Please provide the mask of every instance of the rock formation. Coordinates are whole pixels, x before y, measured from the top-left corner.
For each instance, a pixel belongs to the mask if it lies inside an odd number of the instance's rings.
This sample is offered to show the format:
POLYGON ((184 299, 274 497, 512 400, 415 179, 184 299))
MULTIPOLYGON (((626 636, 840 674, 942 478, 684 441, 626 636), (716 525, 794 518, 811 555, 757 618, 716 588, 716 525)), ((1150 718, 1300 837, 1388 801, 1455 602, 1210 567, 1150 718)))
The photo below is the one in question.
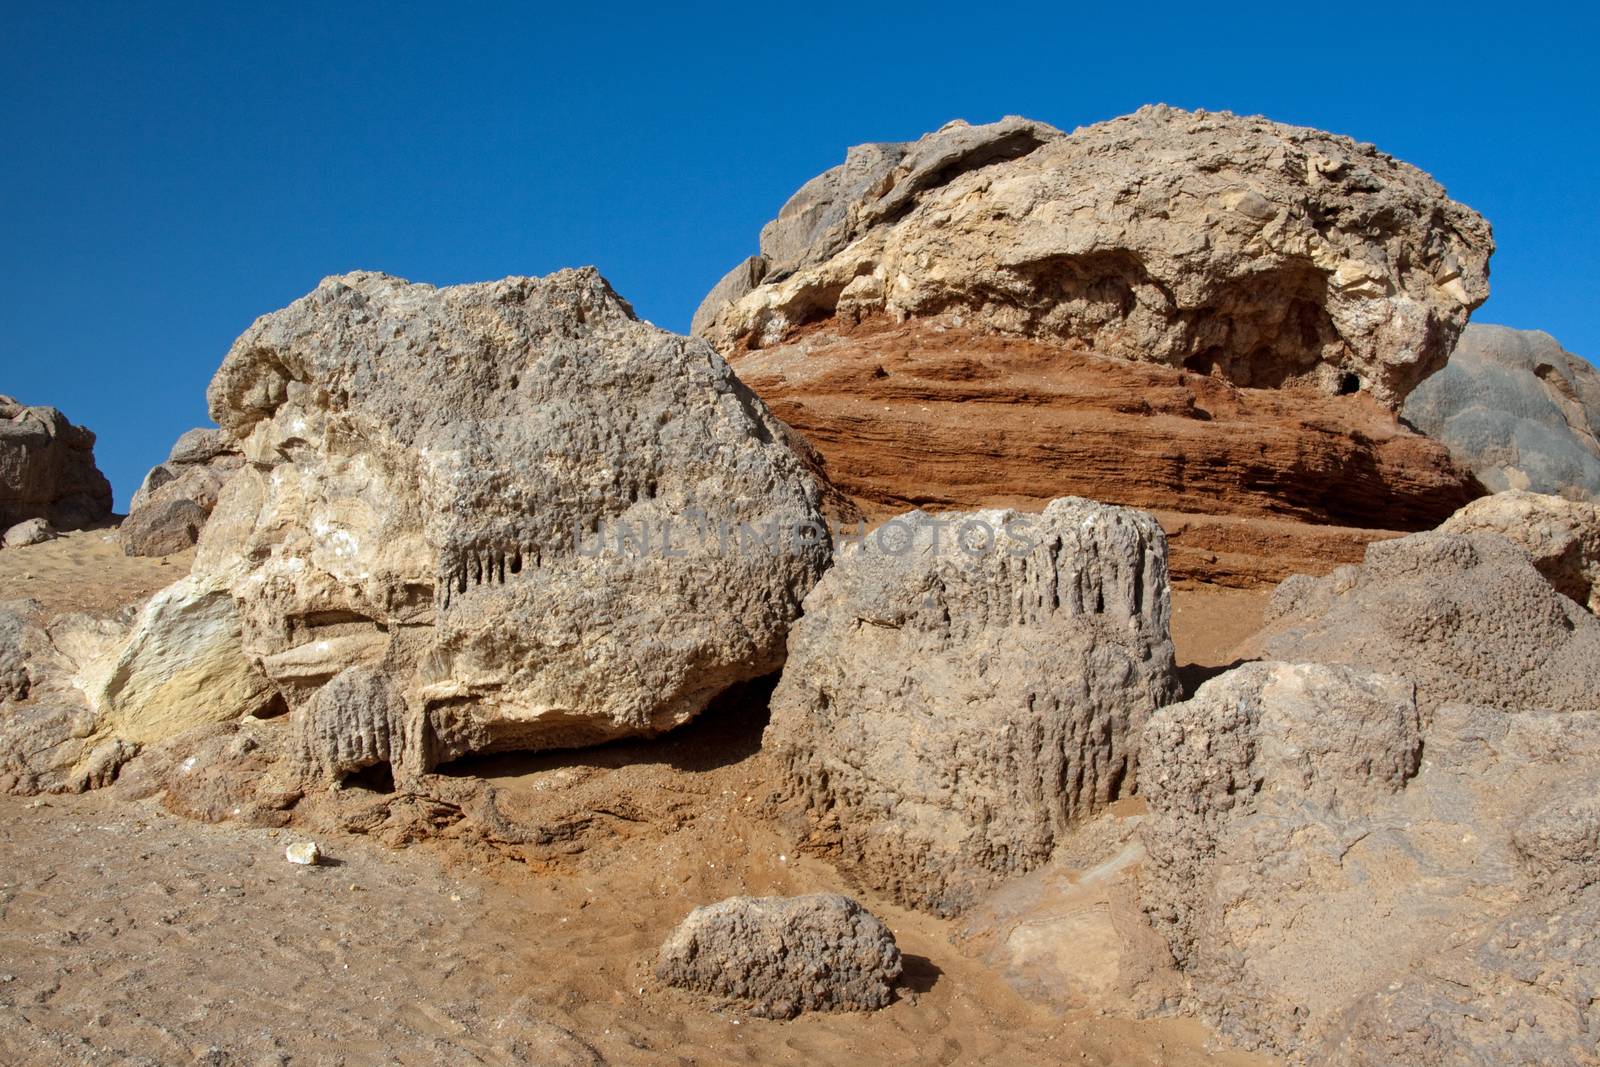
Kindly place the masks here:
POLYGON ((1600 709, 1600 620, 1551 587, 1520 548, 1498 536, 1424 533, 1370 545, 1363 566, 1342 566, 1323 578, 1295 577, 1278 587, 1266 611, 1268 630, 1262 646, 1275 659, 1348 665, 1376 671, 1402 671, 1417 684, 1418 702, 1426 713, 1447 702, 1578 711, 1600 709))
POLYGON ((75 426, 55 408, 24 406, 10 397, 0 396, 0 532, 29 519, 42 518, 58 529, 76 529, 110 516, 113 498, 110 485, 95 465, 93 450, 96 436, 86 428, 75 426))
POLYGON ((1600 503, 1600 375, 1590 363, 1563 350, 1554 338, 1543 332, 1473 324, 1463 333, 1445 368, 1423 382, 1406 401, 1404 418, 1444 444, 1493 491, 1519 489, 1600 503))
POLYGON ((1174 569, 1185 576, 1238 583, 1276 581, 1299 569, 1355 560, 1369 540, 1432 527, 1483 490, 1439 445, 1399 425, 1392 412, 1416 382, 1443 363, 1469 312, 1487 296, 1488 225, 1417 170, 1347 139, 1249 118, 1152 108, 1069 135, 1019 118, 973 128, 957 122, 914 143, 857 146, 842 165, 807 183, 761 233, 761 253, 721 281, 696 314, 694 332, 711 340, 774 411, 817 445, 835 482, 880 516, 909 507, 1039 506, 1057 496, 1078 495, 1161 511, 1173 530, 1174 569))
POLYGON ((1474 501, 1440 526, 1442 532, 1465 534, 1492 534, 1505 538, 1522 548, 1542 575, 1557 590, 1595 613, 1600 613, 1600 506, 1555 496, 1510 490, 1474 501))
POLYGON ((161 556, 192 548, 216 504, 220 492, 227 479, 245 463, 236 444, 219 429, 196 428, 181 435, 165 462, 151 469, 133 498, 129 513, 119 531, 128 555, 161 556))
POLYGON ((1033 516, 997 511, 930 516, 916 511, 886 524, 860 544, 845 544, 834 566, 805 602, 805 614, 790 636, 789 661, 773 697, 766 738, 810 816, 809 848, 822 852, 858 881, 908 904, 944 914, 958 913, 983 889, 1043 862, 1066 829, 1132 788, 1137 737, 1146 715, 1176 697, 1164 536, 1149 515, 1068 498, 1033 516))
POLYGON ((1193 1006, 1234 1039, 1306 1063, 1551 1063, 1592 1061, 1600 1021, 1592 1006, 1600 974, 1600 945, 1584 925, 1595 912, 1597 812, 1589 786, 1600 769, 1600 712, 1512 711, 1450 704, 1424 716, 1406 678, 1316 664, 1260 663, 1243 666, 1202 686, 1193 700, 1166 708, 1149 721, 1141 761, 1141 789, 1151 809, 1143 830, 1149 855, 1140 874, 1145 905, 1190 979, 1193 1006))
POLYGON ((735 898, 695 909, 671 934, 660 951, 656 974, 666 984, 736 1001, 753 1015, 786 1020, 806 1011, 835 1010, 869 1011, 887 1006, 893 997, 893 983, 901 972, 901 955, 890 930, 852 899, 835 894, 819 893, 799 897, 735 898))
POLYGON ((211 415, 242 448, 248 464, 225 483, 200 545, 187 598, 223 596, 237 606, 245 656, 294 712, 309 764, 337 776, 385 762, 402 778, 471 752, 575 746, 664 730, 688 720, 726 687, 780 667, 788 625, 831 556, 818 487, 786 443, 784 429, 707 345, 643 324, 594 270, 584 270, 441 289, 367 272, 326 279, 312 294, 256 322, 234 345, 209 388, 211 415))
POLYGON ((1104 355, 1222 374, 1237 384, 1270 387, 1305 379, 1331 393, 1361 390, 1396 408, 1417 382, 1444 364, 1471 310, 1488 296, 1489 225, 1417 169, 1347 138, 1266 120, 1155 107, 1066 134, 1017 117, 980 127, 954 122, 914 143, 861 146, 840 166, 804 186, 763 233, 758 265, 742 264, 698 313, 699 331, 724 350, 769 346, 808 322, 830 317, 941 318, 1007 334, 1081 343, 1104 355), (758 282, 740 296, 739 277, 758 282))

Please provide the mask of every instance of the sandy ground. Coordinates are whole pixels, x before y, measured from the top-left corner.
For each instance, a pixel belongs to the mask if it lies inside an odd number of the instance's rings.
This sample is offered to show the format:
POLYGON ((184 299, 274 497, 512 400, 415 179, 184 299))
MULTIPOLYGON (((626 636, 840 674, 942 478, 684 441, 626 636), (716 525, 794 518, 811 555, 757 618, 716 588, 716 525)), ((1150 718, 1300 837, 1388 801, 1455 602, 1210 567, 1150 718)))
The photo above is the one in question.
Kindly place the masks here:
POLYGON ((97 614, 114 613, 119 607, 145 598, 187 574, 194 556, 193 550, 162 558, 129 557, 124 553, 114 525, 102 528, 70 532, 43 544, 0 551, 0 599, 32 598, 42 602, 51 616, 79 611, 97 614))
MULTIPOLYGON (((776 778, 760 746, 765 700, 756 685, 669 737, 572 753, 470 760, 444 770, 493 782, 499 810, 516 825, 541 829, 539 844, 503 844, 444 819, 430 840, 392 849, 381 814, 346 825, 271 829, 179 819, 151 801, 122 801, 111 792, 31 800, 0 796, 0 1064, 808 1064, 1261 1064, 1263 1060, 1225 1049, 1193 1020, 1121 1018, 1029 1000, 953 942, 954 924, 905 910, 845 884, 827 863, 793 852, 794 833, 772 795, 776 778), (809 1015, 790 1022, 764 1021, 659 985, 652 976, 655 949, 692 907, 734 895, 823 890, 851 891, 891 926, 908 962, 897 1001, 879 1013, 809 1015), (284 846, 313 835, 332 861, 312 869, 287 864, 284 846)), ((104 530, 0 555, 0 596, 34 595, 51 611, 104 610, 183 575, 189 559, 129 560, 104 530)), ((1251 629, 1266 595, 1200 588, 1175 593, 1174 631, 1183 658, 1203 668, 1228 661, 1232 641, 1251 629)), ((407 804, 376 785, 348 799, 382 814, 407 804)))

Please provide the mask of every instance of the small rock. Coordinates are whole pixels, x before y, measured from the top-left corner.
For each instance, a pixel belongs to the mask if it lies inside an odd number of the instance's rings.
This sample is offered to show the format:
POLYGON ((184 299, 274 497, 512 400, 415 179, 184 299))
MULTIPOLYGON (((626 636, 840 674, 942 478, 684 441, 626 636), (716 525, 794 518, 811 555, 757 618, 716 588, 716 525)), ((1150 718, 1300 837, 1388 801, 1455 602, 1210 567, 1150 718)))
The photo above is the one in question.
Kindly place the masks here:
POLYGON ((51 540, 58 536, 48 521, 42 518, 33 518, 10 527, 4 534, 3 543, 4 548, 15 548, 31 546, 51 540))
POLYGON ((322 857, 317 843, 308 841, 289 845, 285 854, 288 862, 299 865, 317 865, 322 857))
POLYGON ((892 998, 894 981, 902 971, 901 954, 889 929, 859 904, 841 895, 824 893, 790 898, 737 897, 694 910, 669 937, 661 949, 656 974, 666 984, 739 1001, 755 1016, 784 1019, 812 1010, 872 1010, 886 1006, 892 998))

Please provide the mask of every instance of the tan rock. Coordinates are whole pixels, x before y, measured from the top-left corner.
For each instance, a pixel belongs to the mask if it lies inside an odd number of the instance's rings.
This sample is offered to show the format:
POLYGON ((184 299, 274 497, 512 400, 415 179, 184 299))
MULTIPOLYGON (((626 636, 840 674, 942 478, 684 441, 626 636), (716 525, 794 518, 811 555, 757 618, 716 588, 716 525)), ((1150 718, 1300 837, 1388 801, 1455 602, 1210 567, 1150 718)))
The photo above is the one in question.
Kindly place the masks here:
POLYGON ((854 148, 845 163, 806 184, 762 235, 760 262, 743 265, 721 283, 696 316, 696 330, 725 353, 777 344, 808 323, 832 317, 930 318, 1005 334, 1083 343, 1099 354, 1222 374, 1239 385, 1272 387, 1303 380, 1331 393, 1361 390, 1395 409, 1419 380, 1444 364, 1469 313, 1488 296, 1489 226, 1422 172, 1349 138, 1225 113, 1187 112, 1158 106, 1067 134, 1017 117, 978 128, 954 122, 916 142, 854 148))
POLYGON ((1511 490, 1484 497, 1464 507, 1440 526, 1440 531, 1462 534, 1492 534, 1505 538, 1522 548, 1554 588, 1593 612, 1600 612, 1600 506, 1571 500, 1557 496, 1511 490))

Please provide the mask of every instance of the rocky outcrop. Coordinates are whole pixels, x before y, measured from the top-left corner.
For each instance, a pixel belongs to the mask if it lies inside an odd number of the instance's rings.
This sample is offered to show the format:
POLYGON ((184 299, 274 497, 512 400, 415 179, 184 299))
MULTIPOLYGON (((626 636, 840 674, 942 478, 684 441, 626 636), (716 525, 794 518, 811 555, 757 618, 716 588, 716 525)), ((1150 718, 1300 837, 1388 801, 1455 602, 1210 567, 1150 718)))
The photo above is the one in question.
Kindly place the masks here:
POLYGON ((0 530, 6 530, 29 519, 42 518, 58 529, 75 529, 105 519, 111 514, 112 494, 109 483, 96 467, 93 452, 96 436, 86 428, 73 425, 55 408, 26 406, 9 397, 0 396, 0 530))
POLYGON ((186 432, 178 439, 165 462, 150 470, 134 497, 129 512, 119 531, 128 555, 162 556, 192 548, 215 506, 223 485, 245 462, 236 443, 220 429, 197 428, 186 432))
POLYGON ((123 634, 118 622, 75 615, 48 620, 39 603, 29 600, 0 601, 0 792, 27 794, 42 792, 79 792, 111 783, 121 767, 139 751, 137 742, 98 730, 96 713, 82 691, 80 673, 85 664, 114 645, 123 634))
POLYGON ((1402 671, 1417 684, 1418 701, 1426 713, 1447 702, 1579 711, 1600 708, 1600 620, 1550 586, 1521 549, 1498 536, 1422 533, 1369 546, 1363 566, 1342 566, 1323 578, 1295 577, 1280 584, 1266 610, 1265 654, 1276 659, 1348 665, 1375 671, 1402 671))
POLYGON ((1406 429, 1385 409, 1365 397, 1329 397, 1301 390, 1239 388, 1222 379, 1154 366, 1105 359, 1057 345, 986 335, 973 330, 876 320, 859 326, 831 324, 801 331, 783 344, 736 357, 737 372, 785 422, 799 430, 823 454, 830 479, 880 518, 914 506, 932 510, 1003 505, 1036 510, 1055 497, 1077 495, 1157 511, 1171 538, 1174 574, 1234 584, 1276 582, 1292 574, 1359 560, 1366 543, 1402 532, 1432 528, 1483 491, 1438 443, 1406 429))
POLYGON ((1600 613, 1600 506, 1555 496, 1510 490, 1479 499, 1455 514, 1439 528, 1443 532, 1463 534, 1492 534, 1507 539, 1525 551, 1537 569, 1555 589, 1596 613, 1600 613))
POLYGON ((1404 418, 1445 445, 1493 491, 1523 490, 1600 503, 1600 375, 1590 363, 1568 352, 1549 334, 1474 323, 1465 330, 1444 368, 1421 383, 1405 404, 1404 418))
POLYGON ((842 165, 807 183, 761 233, 761 252, 722 280, 696 314, 694 332, 711 340, 780 417, 814 442, 836 483, 879 517, 909 508, 1036 507, 1074 494, 1168 513, 1185 531, 1172 542, 1175 575, 1251 585, 1355 560, 1369 541, 1433 527, 1484 490, 1439 444, 1400 424, 1392 410, 1418 381, 1443 363, 1470 312, 1487 294, 1488 226, 1418 171, 1344 138, 1248 118, 1150 108, 1070 135, 1019 118, 977 128, 955 123, 914 143, 858 146, 842 165))
POLYGON ((808 322, 831 318, 931 318, 1009 335, 1080 343, 1103 355, 1221 374, 1239 385, 1272 387, 1303 380, 1332 393, 1360 390, 1395 408, 1421 379, 1444 364, 1468 316, 1488 296, 1487 263, 1493 245, 1487 223, 1419 170, 1348 138, 1253 118, 1155 107, 1067 134, 1017 117, 982 127, 954 122, 914 143, 869 145, 852 150, 844 164, 806 184, 762 233, 761 255, 723 280, 696 316, 697 330, 726 352, 774 345, 808 322))
POLYGON ((849 544, 805 603, 805 614, 790 636, 788 664, 773 696, 765 743, 784 765, 791 789, 809 814, 808 848, 826 855, 856 880, 912 906, 952 915, 1005 876, 1026 871, 1046 859, 1062 833, 1133 788, 1136 742, 1145 717, 1178 695, 1168 624, 1170 609, 1163 534, 1149 515, 1070 498, 1052 503, 1039 516, 997 511, 930 516, 916 511, 889 522, 860 544, 849 544))
POLYGON ((661 949, 655 974, 666 984, 734 1001, 757 1017, 788 1019, 807 1011, 868 1011, 888 1006, 893 996, 893 983, 902 970, 901 955, 889 928, 854 901, 838 894, 820 893, 797 897, 737 897, 696 909, 674 930, 661 949))
POLYGON ((224 589, 238 610, 243 654, 294 712, 309 766, 336 776, 386 761, 400 779, 470 752, 575 746, 665 730, 691 719, 721 690, 781 666, 787 629, 831 555, 818 486, 784 440, 786 431, 708 346, 643 324, 593 269, 440 289, 368 272, 331 278, 292 306, 257 321, 234 345, 209 388, 211 413, 248 461, 223 487, 193 568, 196 589, 224 589))
POLYGON ((1192 700, 1159 711, 1146 729, 1140 784, 1151 813, 1142 827, 1148 855, 1140 874, 1142 899, 1191 983, 1190 1005, 1236 1040, 1308 1063, 1589 1063, 1600 1027, 1593 1003, 1600 962, 1600 942, 1580 930, 1594 907, 1596 813, 1587 784, 1600 769, 1600 712, 1518 711, 1446 705, 1425 716, 1407 679, 1346 667, 1273 662, 1247 665, 1203 685, 1192 700))

